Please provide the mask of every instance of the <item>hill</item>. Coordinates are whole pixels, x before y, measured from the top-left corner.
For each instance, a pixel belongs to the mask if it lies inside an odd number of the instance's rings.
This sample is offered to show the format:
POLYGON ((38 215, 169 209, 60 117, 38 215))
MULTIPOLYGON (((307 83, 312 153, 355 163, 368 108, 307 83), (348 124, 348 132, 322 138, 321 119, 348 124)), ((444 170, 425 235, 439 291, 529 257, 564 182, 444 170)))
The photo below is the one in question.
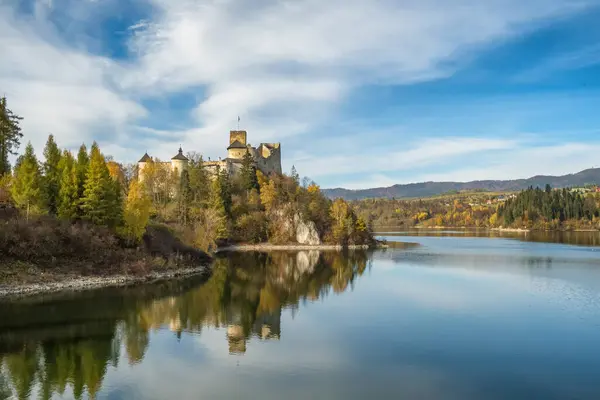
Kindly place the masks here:
POLYGON ((551 176, 539 175, 527 179, 507 180, 488 180, 465 182, 427 182, 396 185, 385 187, 356 190, 343 189, 343 188, 326 189, 322 190, 329 198, 343 198, 347 200, 358 200, 368 198, 414 198, 434 196, 453 191, 477 190, 499 192, 518 191, 526 189, 530 186, 537 187, 543 187, 548 184, 555 188, 583 186, 587 184, 600 184, 600 168, 592 168, 577 173, 560 176, 551 176))

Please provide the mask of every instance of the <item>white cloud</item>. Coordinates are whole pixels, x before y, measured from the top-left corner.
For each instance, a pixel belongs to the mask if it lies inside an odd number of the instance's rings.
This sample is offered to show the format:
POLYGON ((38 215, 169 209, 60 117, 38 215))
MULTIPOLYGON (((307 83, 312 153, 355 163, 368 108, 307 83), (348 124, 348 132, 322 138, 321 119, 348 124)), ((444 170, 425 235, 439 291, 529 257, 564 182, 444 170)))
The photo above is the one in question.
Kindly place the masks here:
POLYGON ((22 124, 27 140, 31 140, 35 148, 40 152, 49 133, 53 133, 61 145, 71 147, 96 139, 100 141, 118 141, 124 139, 126 125, 132 121, 145 115, 145 110, 140 106, 115 90, 111 88, 111 77, 117 67, 114 62, 109 59, 88 54, 84 51, 70 48, 61 42, 50 25, 37 19, 19 18, 4 7, 0 7, 0 44, 4 59, 11 62, 0 62, 0 86, 9 99, 9 107, 24 118, 22 124))
MULTIPOLYGON (((393 171, 412 170, 433 165, 439 165, 454 159, 475 153, 512 149, 517 146, 517 141, 509 140, 455 137, 457 138, 431 139, 424 139, 404 150, 399 150, 382 148, 377 151, 371 150, 363 154, 334 156, 326 158, 318 157, 307 157, 296 164, 305 174, 314 178, 322 176, 330 176, 338 174, 367 173, 373 171, 393 171)), ((387 181, 387 179, 382 179, 382 175, 376 175, 380 181, 387 181)), ((358 186, 360 182, 347 184, 351 186, 358 186)), ((371 187, 372 183, 364 182, 371 187)))
MULTIPOLYGON (((491 0, 484 2, 472 0, 371 1, 363 0, 300 1, 236 0, 213 1, 175 0, 140 0, 135 3, 150 10, 146 19, 134 22, 126 32, 131 56, 126 62, 91 54, 83 33, 77 35, 76 28, 94 21, 95 16, 127 7, 116 0, 75 2, 65 1, 38 1, 33 18, 17 14, 15 8, 0 7, 0 43, 5 58, 12 62, 0 64, 0 87, 7 93, 12 108, 24 117, 24 130, 39 151, 49 132, 55 134, 61 145, 70 146, 94 139, 111 143, 114 156, 134 162, 142 146, 161 158, 171 156, 180 139, 186 149, 199 151, 207 155, 223 155, 227 131, 234 127, 237 115, 241 115, 243 127, 249 130, 251 142, 274 141, 294 135, 312 133, 322 122, 335 120, 337 107, 355 88, 374 83, 407 84, 449 75, 468 60, 474 49, 514 36, 542 21, 581 9, 586 4, 567 0, 491 0), (184 128, 171 128, 176 121, 166 121, 162 127, 146 126, 143 119, 148 114, 139 99, 162 98, 179 94, 184 90, 194 92, 198 100, 189 110, 192 124, 184 128), (49 14, 60 7, 68 38, 57 35, 49 14), (140 138, 140 132, 162 132, 140 138)), ((448 144, 441 155, 404 152, 392 153, 394 166, 404 163, 425 164, 434 156, 446 157, 466 153, 448 144)), ((377 157, 364 160, 384 171, 388 171, 387 161, 377 157)), ((344 172, 349 159, 342 156, 334 170, 344 172)), ((316 175, 313 167, 302 174, 316 175)), ((303 150, 311 148, 307 138, 303 150)))
POLYGON ((229 1, 151 0, 157 11, 153 19, 136 28, 129 47, 140 57, 122 80, 123 87, 144 93, 165 94, 191 87, 202 88, 205 96, 193 113, 201 126, 183 133, 188 146, 216 151, 223 148, 226 131, 235 126, 236 115, 243 114, 243 127, 250 131, 252 140, 277 140, 288 135, 307 133, 332 116, 336 106, 353 88, 372 83, 392 83, 405 84, 450 75, 474 48, 518 34, 534 22, 573 11, 581 6, 570 1, 542 0, 527 2, 500 0, 481 2, 469 0, 445 1, 366 1, 362 0, 304 1, 229 1))
POLYGON ((563 175, 578 172, 585 169, 600 167, 597 155, 600 150, 600 143, 582 143, 572 142, 559 145, 528 147, 523 147, 510 151, 510 153, 486 154, 484 158, 486 163, 484 167, 475 168, 457 169, 447 172, 428 174, 420 174, 416 179, 420 181, 463 181, 497 179, 511 179, 528 178, 535 175, 563 175))

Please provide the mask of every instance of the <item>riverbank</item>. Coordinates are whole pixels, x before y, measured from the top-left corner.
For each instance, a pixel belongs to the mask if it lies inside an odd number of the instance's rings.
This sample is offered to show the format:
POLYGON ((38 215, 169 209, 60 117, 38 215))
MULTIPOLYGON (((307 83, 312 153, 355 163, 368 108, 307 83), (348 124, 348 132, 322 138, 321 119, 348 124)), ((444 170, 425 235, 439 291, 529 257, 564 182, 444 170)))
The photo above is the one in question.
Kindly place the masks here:
POLYGON ((61 280, 52 280, 47 282, 23 284, 12 284, 0 285, 0 299, 7 298, 21 297, 62 292, 74 292, 104 288, 133 286, 133 285, 154 283, 167 280, 209 274, 210 270, 209 265, 190 268, 174 269, 163 271, 156 271, 141 275, 86 276, 72 277, 61 280))
POLYGON ((224 246, 217 249, 215 253, 234 251, 305 251, 309 250, 328 251, 341 251, 346 249, 351 250, 362 250, 388 248, 387 244, 381 242, 374 245, 351 245, 347 246, 335 245, 306 245, 298 244, 278 245, 266 243, 252 244, 245 244, 224 246))

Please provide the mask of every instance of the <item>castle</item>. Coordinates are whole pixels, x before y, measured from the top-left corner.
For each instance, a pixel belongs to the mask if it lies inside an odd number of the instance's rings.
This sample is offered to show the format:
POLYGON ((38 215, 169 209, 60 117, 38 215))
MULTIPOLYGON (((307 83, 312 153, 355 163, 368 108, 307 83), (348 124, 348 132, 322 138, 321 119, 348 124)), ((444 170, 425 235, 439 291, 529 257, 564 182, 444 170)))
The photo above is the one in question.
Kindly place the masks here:
MULTIPOLYGON (((281 161, 281 148, 280 143, 262 143, 257 147, 252 147, 247 141, 247 132, 244 130, 231 130, 229 144, 227 148, 228 155, 226 159, 212 160, 208 159, 203 162, 204 167, 213 175, 220 171, 226 171, 232 177, 241 170, 243 158, 247 152, 252 156, 256 168, 266 175, 274 173, 282 174, 281 161)), ((181 146, 178 152, 169 162, 161 163, 179 176, 182 171, 187 169, 189 160, 183 153, 181 146)), ((144 178, 144 170, 149 164, 155 162, 146 152, 138 163, 138 176, 141 182, 144 178)))

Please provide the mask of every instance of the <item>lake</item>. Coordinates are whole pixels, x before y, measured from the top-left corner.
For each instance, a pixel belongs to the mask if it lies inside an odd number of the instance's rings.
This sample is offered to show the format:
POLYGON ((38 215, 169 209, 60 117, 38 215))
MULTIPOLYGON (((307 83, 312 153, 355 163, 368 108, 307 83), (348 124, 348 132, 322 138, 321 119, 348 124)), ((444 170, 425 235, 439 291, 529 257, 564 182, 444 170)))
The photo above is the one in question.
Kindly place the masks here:
POLYGON ((197 399, 378 399, 600 399, 600 248, 590 246, 597 243, 599 233, 580 234, 577 239, 533 239, 529 236, 439 231, 432 233, 406 231, 382 235, 389 239, 421 244, 371 252, 307 252, 237 253, 217 259, 209 280, 198 278, 139 287, 0 302, 0 398, 197 399))

